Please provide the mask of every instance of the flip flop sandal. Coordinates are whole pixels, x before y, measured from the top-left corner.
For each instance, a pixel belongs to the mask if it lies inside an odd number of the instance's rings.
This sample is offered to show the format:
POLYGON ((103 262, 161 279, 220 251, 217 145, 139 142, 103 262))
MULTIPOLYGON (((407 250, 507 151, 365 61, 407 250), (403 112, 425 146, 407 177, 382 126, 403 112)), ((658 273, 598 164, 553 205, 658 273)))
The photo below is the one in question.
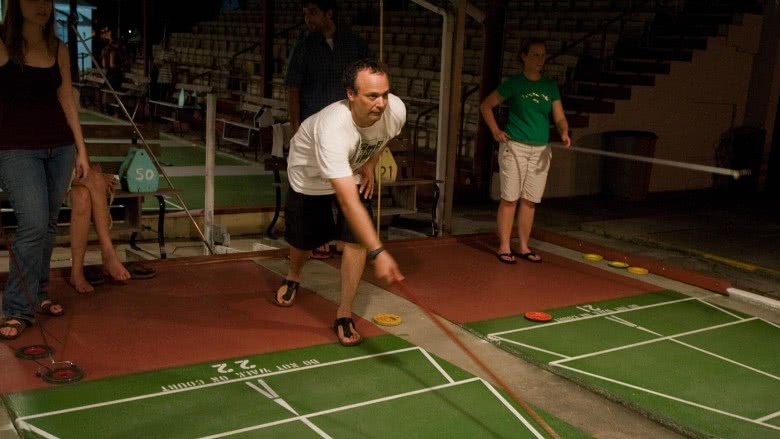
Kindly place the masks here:
POLYGON ((95 286, 101 285, 105 283, 106 279, 105 275, 100 267, 90 266, 84 268, 83 272, 86 280, 90 285, 95 286))
POLYGON ((360 344, 364 340, 360 337, 357 341, 351 342, 346 342, 346 338, 352 337, 353 333, 351 328, 354 328, 355 326, 353 319, 347 317, 343 317, 335 320, 334 326, 333 328, 338 338, 340 344, 344 346, 355 346, 360 344), (344 338, 340 337, 338 331, 339 327, 341 327, 344 338))
POLYGON ((136 280, 141 280, 154 278, 157 274, 155 270, 140 264, 130 264, 125 267, 131 275, 131 279, 136 280))
POLYGON ((52 300, 47 299, 39 304, 36 313, 43 314, 55 317, 59 317, 64 315, 64 310, 60 304, 52 300), (61 311, 56 312, 51 309, 56 306, 60 306, 61 311))
POLYGON ((523 253, 514 251, 511 253, 515 256, 525 260, 532 263, 539 263, 543 262, 543 261, 539 255, 534 252, 523 253), (540 259, 532 259, 532 257, 537 257, 540 259))
POLYGON ((286 302, 282 302, 278 300, 279 296, 279 290, 276 291, 273 298, 273 303, 278 306, 283 307, 290 307, 294 304, 299 286, 299 282, 287 280, 285 279, 280 288, 286 286, 286 292, 280 297, 286 302))
POLYGON ((4 335, 0 332, 0 340, 14 340, 18 338, 30 324, 26 320, 17 318, 8 318, 0 325, 0 329, 7 328, 15 329, 16 331, 15 335, 9 336, 4 335), (9 323, 9 320, 15 320, 17 323, 9 323))
POLYGON ((514 253, 498 253, 496 255, 499 261, 506 264, 515 264, 518 262, 514 259, 507 259, 512 257, 514 253))

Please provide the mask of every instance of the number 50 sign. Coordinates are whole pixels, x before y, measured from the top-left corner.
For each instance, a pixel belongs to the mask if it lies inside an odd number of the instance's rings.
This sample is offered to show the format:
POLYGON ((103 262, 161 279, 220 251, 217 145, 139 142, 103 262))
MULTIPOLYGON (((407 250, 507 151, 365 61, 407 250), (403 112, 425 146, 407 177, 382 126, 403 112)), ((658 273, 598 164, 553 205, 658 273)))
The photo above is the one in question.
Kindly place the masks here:
POLYGON ((119 174, 120 179, 123 189, 129 192, 155 192, 159 186, 159 174, 154 164, 144 149, 131 148, 120 167, 119 174))

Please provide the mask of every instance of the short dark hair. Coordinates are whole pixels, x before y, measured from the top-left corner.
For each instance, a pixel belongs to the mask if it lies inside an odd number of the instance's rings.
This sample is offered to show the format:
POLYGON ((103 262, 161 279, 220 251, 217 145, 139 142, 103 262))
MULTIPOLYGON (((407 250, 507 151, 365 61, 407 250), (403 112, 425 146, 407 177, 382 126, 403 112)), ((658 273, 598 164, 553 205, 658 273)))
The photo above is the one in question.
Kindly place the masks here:
POLYGON ((301 0, 301 6, 304 7, 310 4, 314 4, 326 14, 330 9, 335 17, 337 10, 336 0, 301 0))
POLYGON ((526 40, 522 46, 520 50, 520 55, 528 55, 531 46, 538 45, 542 45, 540 46, 546 47, 546 43, 544 39, 533 37, 526 40))
POLYGON ((343 86, 348 90, 357 91, 356 80, 358 73, 363 70, 368 70, 373 74, 383 74, 389 77, 387 65, 380 61, 370 58, 363 58, 355 61, 348 65, 343 73, 343 86))

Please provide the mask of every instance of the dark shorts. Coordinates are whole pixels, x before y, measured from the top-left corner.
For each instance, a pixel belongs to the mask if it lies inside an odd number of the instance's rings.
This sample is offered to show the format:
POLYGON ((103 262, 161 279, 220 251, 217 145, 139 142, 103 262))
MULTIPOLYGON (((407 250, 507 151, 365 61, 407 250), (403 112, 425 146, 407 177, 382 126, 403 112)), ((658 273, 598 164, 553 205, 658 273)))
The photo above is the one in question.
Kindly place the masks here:
MULTIPOLYGON (((324 195, 316 196, 301 194, 289 186, 285 209, 285 240, 292 246, 301 250, 312 250, 333 240, 337 240, 349 243, 360 243, 352 231, 343 213, 335 195, 324 195)), ((366 200, 361 196, 361 202, 368 212, 370 217, 373 218, 373 212, 370 199, 366 200)))

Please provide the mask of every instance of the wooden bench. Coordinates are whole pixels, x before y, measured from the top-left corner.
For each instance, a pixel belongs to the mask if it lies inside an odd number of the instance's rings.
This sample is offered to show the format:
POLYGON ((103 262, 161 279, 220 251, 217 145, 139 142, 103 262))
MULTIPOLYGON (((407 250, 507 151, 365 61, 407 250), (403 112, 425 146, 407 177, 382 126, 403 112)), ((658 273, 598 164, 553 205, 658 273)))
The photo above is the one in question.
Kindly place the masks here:
POLYGON ((239 145, 239 152, 244 156, 244 148, 254 147, 254 159, 258 161, 258 153, 263 151, 263 134, 261 130, 271 127, 274 123, 286 119, 286 102, 279 100, 266 98, 249 94, 242 94, 239 105, 240 119, 234 120, 225 118, 217 119, 223 126, 221 139, 226 142, 239 145))
MULTIPOLYGON (((164 101, 150 100, 149 102, 152 107, 152 112, 153 118, 157 118, 171 122, 172 131, 176 134, 176 126, 178 123, 179 129, 179 134, 183 136, 183 127, 182 122, 187 122, 191 124, 194 120, 195 113, 202 110, 202 101, 206 94, 212 92, 213 88, 209 86, 180 83, 175 86, 175 92, 172 97, 171 101, 164 101), (184 105, 180 106, 177 99, 183 90, 186 96, 184 105), (161 109, 163 114, 158 114, 161 109)), ((204 128, 204 124, 201 123, 200 131, 202 139, 205 137, 204 128)))
MULTIPOLYGON (((414 157, 412 144, 406 131, 389 142, 388 147, 392 153, 398 167, 396 181, 382 180, 381 185, 382 206, 378 206, 378 196, 374 197, 374 207, 375 215, 396 218, 406 215, 418 214, 419 210, 417 202, 418 198, 418 188, 422 186, 430 186, 432 190, 433 201, 432 203, 430 224, 432 236, 438 236, 438 222, 436 217, 438 201, 440 194, 439 181, 431 178, 422 178, 414 176, 414 157)), ((381 169, 377 179, 382 174, 381 169)), ((377 181, 375 187, 379 186, 377 181)))
MULTIPOLYGON (((82 127, 85 137, 91 161, 100 164, 104 173, 117 175, 122 162, 127 155, 131 148, 145 148, 137 142, 138 137, 130 123, 114 124, 107 126, 90 123, 82 123, 82 127), (116 136, 120 138, 106 138, 116 136)), ((118 186, 111 209, 122 208, 122 213, 119 219, 121 229, 132 231, 128 244, 135 250, 140 250, 136 243, 138 235, 147 229, 142 224, 143 202, 145 197, 154 197, 158 200, 157 235, 161 259, 167 258, 165 249, 164 230, 164 223, 166 210, 165 197, 177 196, 181 191, 168 188, 161 188, 153 192, 126 192, 118 186)), ((159 156, 161 152, 161 147, 159 143, 159 129, 152 125, 139 126, 141 133, 147 141, 154 155, 159 156)))
MULTIPOLYGON (((153 192, 126 192, 118 186, 109 210, 113 223, 113 231, 131 231, 129 242, 132 249, 140 250, 136 242, 139 234, 148 229, 142 225, 143 203, 145 197, 156 197, 159 208, 157 218, 157 238, 162 259, 166 258, 164 229, 166 208, 165 198, 178 195, 181 191, 168 188, 161 188, 153 192)), ((122 162, 131 148, 143 148, 137 142, 133 126, 127 123, 82 122, 82 130, 92 162, 100 164, 104 173, 116 175, 122 162)), ((4 227, 15 228, 15 218, 8 202, 8 193, 0 191, 0 201, 3 205, 2 214, 2 223, 4 227)), ((143 135, 149 142, 154 154, 158 156, 160 152, 159 137, 159 130, 153 127, 145 126, 140 128, 143 135)), ((58 222, 62 229, 57 234, 67 235, 70 218, 70 207, 64 204, 58 222)))
MULTIPOLYGON (((113 219, 113 225, 112 230, 123 230, 130 231, 129 245, 135 250, 141 250, 136 243, 139 234, 145 230, 142 221, 142 209, 144 198, 153 195, 158 201, 159 207, 157 225, 157 236, 161 259, 167 259, 164 234, 165 216, 166 209, 165 197, 176 196, 180 191, 167 188, 162 188, 153 192, 128 192, 118 188, 114 195, 114 202, 109 207, 110 213, 115 208, 121 208, 123 212, 123 217, 119 219, 113 219)), ((16 224, 10 218, 15 218, 11 213, 9 201, 7 192, 0 191, 0 202, 3 206, 2 226, 6 228, 15 228, 16 224)), ((58 234, 67 235, 70 222, 70 208, 67 204, 62 207, 58 224, 60 230, 58 234)))

